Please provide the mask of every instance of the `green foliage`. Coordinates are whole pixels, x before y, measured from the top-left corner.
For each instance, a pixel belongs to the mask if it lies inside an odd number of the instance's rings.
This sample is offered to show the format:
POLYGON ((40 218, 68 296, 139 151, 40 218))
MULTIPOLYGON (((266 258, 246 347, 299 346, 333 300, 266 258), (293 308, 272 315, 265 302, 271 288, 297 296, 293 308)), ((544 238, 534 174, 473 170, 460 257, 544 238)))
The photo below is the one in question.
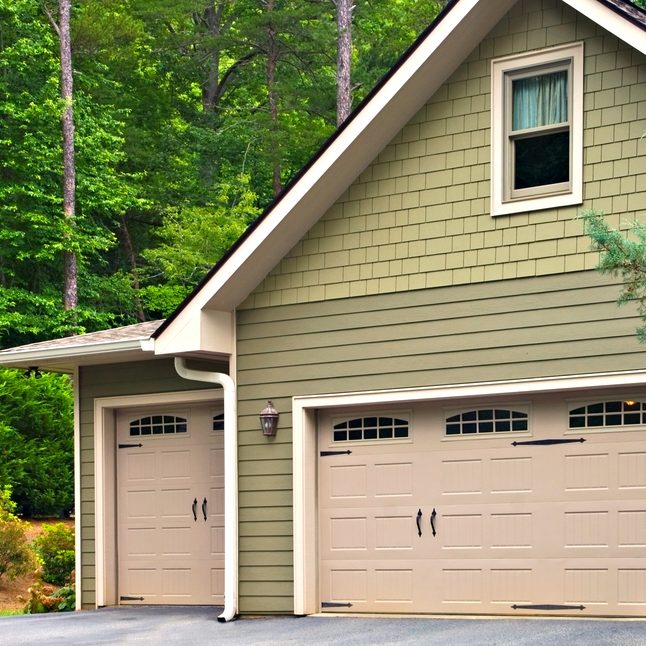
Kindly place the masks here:
POLYGON ((69 582, 75 565, 75 547, 74 532, 62 523, 43 525, 41 534, 34 541, 34 547, 43 564, 42 579, 46 582, 58 585, 63 585, 69 582))
MULTIPOLYGON (((610 227, 602 213, 595 211, 588 211, 581 216, 584 221, 584 231, 592 239, 592 248, 602 253, 596 269, 603 273, 621 277, 623 284, 622 290, 617 300, 620 305, 633 301, 637 304, 639 316, 646 321, 646 224, 639 222, 631 223, 628 234, 610 227)), ((637 330, 637 336, 641 342, 646 342, 646 325, 642 325, 637 330)))
POLYGON ((41 378, 25 378, 21 371, 0 369, 0 477, 0 486, 10 485, 19 511, 26 516, 59 515, 73 508, 73 399, 69 379, 65 376, 44 373, 41 378))
POLYGON ((235 183, 220 184, 218 201, 208 206, 169 210, 166 215, 158 232, 159 245, 144 252, 144 256, 148 263, 148 271, 155 273, 155 282, 142 290, 142 297, 149 311, 156 311, 163 317, 173 311, 206 273, 241 235, 258 212, 255 206, 255 195, 249 190, 249 178, 242 174, 235 183))
POLYGON ((26 574, 37 565, 32 551, 27 539, 26 534, 29 525, 14 515, 15 505, 11 499, 11 487, 5 486, 0 489, 0 581, 3 576, 11 579, 26 574))
MULTIPOLYGON (((168 313, 190 291, 274 193, 274 174, 286 185, 333 130, 335 121, 336 35, 334 4, 326 0, 277 0, 270 11, 268 5, 250 0, 84 0, 73 3, 72 27, 76 142, 77 210, 74 230, 66 230, 61 201, 61 150, 58 41, 39 0, 0 0, 0 222, 0 342, 4 347, 126 324, 168 313), (71 314, 62 309, 63 250, 75 250, 79 261, 79 308, 71 314), (267 73, 270 49, 275 55, 275 73, 271 82, 267 73), (197 237, 211 226, 215 229, 201 245, 197 237), (275 98, 276 114, 269 108, 269 93, 275 98), (186 238, 176 232, 186 225, 186 238)), ((353 80, 356 105, 438 12, 444 0, 360 0, 355 9, 353 80)))
POLYGON ((29 596, 23 609, 24 614, 37 614, 50 612, 67 611, 75 610, 75 585, 71 584, 63 587, 50 593, 46 592, 41 583, 36 583, 28 589, 29 596))

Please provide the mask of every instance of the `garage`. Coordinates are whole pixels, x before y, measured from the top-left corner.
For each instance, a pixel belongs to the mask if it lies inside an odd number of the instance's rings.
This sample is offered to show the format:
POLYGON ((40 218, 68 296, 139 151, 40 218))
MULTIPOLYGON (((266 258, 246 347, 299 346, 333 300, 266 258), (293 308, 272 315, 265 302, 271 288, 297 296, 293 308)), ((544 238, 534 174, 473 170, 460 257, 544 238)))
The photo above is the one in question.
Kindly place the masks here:
POLYGON ((223 414, 209 406, 179 406, 171 408, 159 407, 118 411, 117 417, 117 512, 118 596, 119 604, 222 605, 224 590, 224 543, 223 414))
POLYGON ((319 595, 322 612, 487 614, 557 614, 611 616, 644 616, 646 605, 646 406, 632 393, 580 395, 533 394, 526 398, 451 400, 320 411, 318 428, 319 554, 319 595))

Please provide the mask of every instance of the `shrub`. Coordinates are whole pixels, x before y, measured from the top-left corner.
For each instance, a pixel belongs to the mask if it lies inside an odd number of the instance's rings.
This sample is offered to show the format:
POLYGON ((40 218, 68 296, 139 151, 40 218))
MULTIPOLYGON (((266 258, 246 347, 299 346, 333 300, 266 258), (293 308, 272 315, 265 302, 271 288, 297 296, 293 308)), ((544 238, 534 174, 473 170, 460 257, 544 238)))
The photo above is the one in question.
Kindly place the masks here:
POLYGON ((0 458, 0 486, 7 484, 12 485, 13 499, 17 504, 19 512, 25 517, 58 516, 72 509, 74 492, 73 473, 73 400, 70 382, 68 376, 44 373, 40 378, 25 378, 21 370, 0 369, 0 458))
POLYGON ((33 614, 62 611, 70 611, 75 609, 75 590, 74 583, 51 592, 47 591, 41 583, 37 583, 28 589, 29 598, 25 600, 22 596, 18 598, 26 602, 23 611, 26 614, 33 614))
POLYGON ((34 546, 43 563, 43 570, 42 577, 43 581, 57 585, 64 585, 69 581, 75 564, 75 549, 74 532, 63 523, 57 523, 50 525, 43 525, 42 532, 34 541, 34 546))
POLYGON ((26 534, 29 524, 14 516, 15 504, 11 499, 11 491, 9 486, 0 488, 0 579, 4 576, 11 579, 26 574, 36 566, 36 560, 27 539, 26 534))

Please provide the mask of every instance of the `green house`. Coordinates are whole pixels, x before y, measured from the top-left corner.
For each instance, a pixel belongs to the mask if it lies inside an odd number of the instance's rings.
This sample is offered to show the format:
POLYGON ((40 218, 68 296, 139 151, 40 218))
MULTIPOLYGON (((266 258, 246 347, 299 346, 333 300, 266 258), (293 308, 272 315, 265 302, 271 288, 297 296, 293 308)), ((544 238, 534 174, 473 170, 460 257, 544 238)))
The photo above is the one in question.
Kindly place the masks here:
POLYGON ((390 613, 646 616, 646 351, 635 339, 636 316, 630 307, 616 308, 617 283, 601 276, 577 215, 588 208, 604 211, 613 225, 646 217, 646 12, 626 0, 450 0, 444 11, 279 197, 168 320, 1 351, 0 364, 69 372, 76 388, 77 573, 79 608, 132 604, 213 604, 223 622, 239 614, 390 613), (276 410, 277 434, 265 435, 258 415, 276 410))

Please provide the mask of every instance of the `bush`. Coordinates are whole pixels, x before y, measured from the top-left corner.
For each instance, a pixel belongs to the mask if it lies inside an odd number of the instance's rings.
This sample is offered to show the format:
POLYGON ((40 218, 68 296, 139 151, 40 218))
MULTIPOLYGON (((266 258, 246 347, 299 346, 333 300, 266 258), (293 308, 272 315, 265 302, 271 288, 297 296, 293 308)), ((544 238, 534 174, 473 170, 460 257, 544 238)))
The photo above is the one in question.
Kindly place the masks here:
POLYGON ((73 400, 70 382, 68 376, 43 373, 40 378, 26 378, 21 371, 0 368, 0 460, 0 485, 11 485, 13 499, 18 505, 17 509, 24 517, 51 516, 60 516, 72 509, 74 492, 73 469, 73 400))
POLYGON ((26 602, 23 611, 26 614, 36 614, 41 613, 70 611, 75 609, 75 587, 73 583, 60 589, 49 592, 39 582, 28 589, 29 598, 25 600, 22 596, 18 598, 26 602))
POLYGON ((4 576, 11 579, 26 574, 36 567, 36 561, 27 539, 26 534, 29 524, 14 516, 15 504, 11 499, 11 491, 9 486, 0 488, 0 579, 4 576))
POLYGON ((42 577, 43 581, 57 585, 65 585, 70 580, 75 564, 75 547, 74 532, 63 523, 57 523, 50 525, 43 525, 42 532, 34 541, 34 546, 43 563, 43 570, 42 577))

